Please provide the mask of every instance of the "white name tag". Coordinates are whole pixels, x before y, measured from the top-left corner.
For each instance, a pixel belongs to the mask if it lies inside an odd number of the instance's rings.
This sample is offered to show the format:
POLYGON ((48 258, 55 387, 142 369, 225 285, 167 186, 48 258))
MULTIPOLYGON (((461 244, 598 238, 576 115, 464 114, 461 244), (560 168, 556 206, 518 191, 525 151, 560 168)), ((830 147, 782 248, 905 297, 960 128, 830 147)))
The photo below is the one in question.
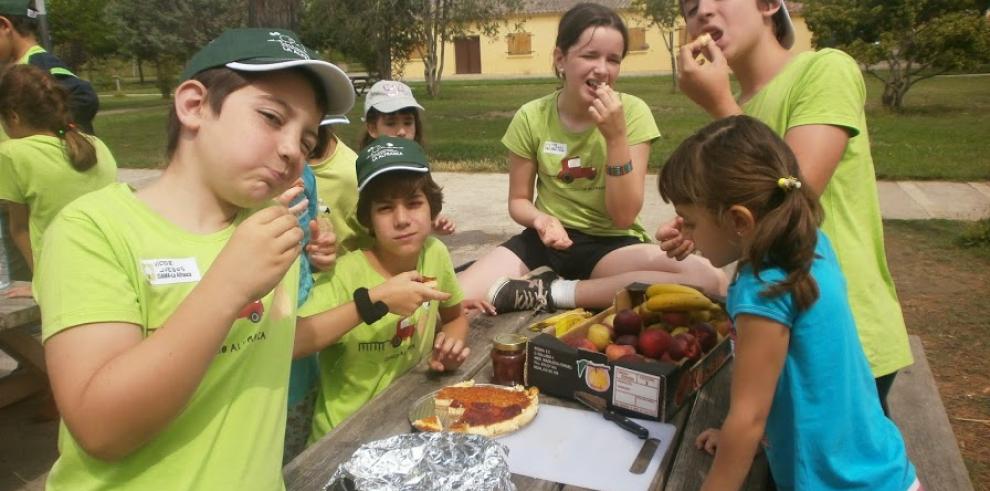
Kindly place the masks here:
POLYGON ((151 285, 160 285, 195 282, 200 281, 201 277, 196 260, 193 256, 188 258, 155 259, 143 260, 141 262, 143 271, 151 285))
POLYGON ((567 146, 566 144, 549 141, 544 143, 543 152, 547 154, 561 156, 565 155, 567 152, 567 146))

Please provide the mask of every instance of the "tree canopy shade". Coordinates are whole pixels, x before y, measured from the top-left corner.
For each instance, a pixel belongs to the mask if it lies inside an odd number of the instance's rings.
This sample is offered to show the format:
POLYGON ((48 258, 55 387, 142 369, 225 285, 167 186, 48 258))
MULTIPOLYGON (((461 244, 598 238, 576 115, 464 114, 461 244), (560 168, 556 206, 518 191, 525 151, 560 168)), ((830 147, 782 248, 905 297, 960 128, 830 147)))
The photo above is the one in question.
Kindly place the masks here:
POLYGON ((111 0, 48 0, 47 6, 53 41, 57 46, 62 59, 72 68, 76 69, 91 58, 99 58, 115 54, 118 48, 115 33, 107 27, 105 11, 111 0))
POLYGON ((815 0, 805 2, 804 14, 816 47, 834 47, 847 52, 861 64, 865 72, 883 82, 884 86, 882 105, 892 109, 902 109, 905 94, 919 81, 944 73, 970 70, 982 64, 990 62, 990 24, 984 16, 982 2, 975 0, 815 0))
POLYGON ((679 0, 633 0, 632 5, 633 9, 642 15, 652 25, 658 27, 661 32, 664 43, 669 55, 672 69, 673 83, 671 87, 672 92, 677 92, 677 72, 675 36, 680 18, 679 0))
POLYGON ((175 82, 175 78, 183 63, 200 47, 219 35, 225 28, 243 25, 243 0, 111 0, 106 11, 109 29, 114 30, 121 51, 138 59, 150 61, 155 65, 158 75, 158 86, 163 98, 168 98, 175 82))

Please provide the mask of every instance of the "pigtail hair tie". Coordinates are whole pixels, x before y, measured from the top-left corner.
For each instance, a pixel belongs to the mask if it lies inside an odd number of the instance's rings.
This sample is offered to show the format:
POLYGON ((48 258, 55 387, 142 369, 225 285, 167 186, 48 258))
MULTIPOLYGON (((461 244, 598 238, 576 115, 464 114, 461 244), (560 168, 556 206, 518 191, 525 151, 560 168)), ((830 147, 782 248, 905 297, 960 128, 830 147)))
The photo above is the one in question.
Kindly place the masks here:
POLYGON ((795 189, 800 189, 802 184, 796 177, 790 176, 782 177, 777 180, 777 186, 786 192, 795 189))

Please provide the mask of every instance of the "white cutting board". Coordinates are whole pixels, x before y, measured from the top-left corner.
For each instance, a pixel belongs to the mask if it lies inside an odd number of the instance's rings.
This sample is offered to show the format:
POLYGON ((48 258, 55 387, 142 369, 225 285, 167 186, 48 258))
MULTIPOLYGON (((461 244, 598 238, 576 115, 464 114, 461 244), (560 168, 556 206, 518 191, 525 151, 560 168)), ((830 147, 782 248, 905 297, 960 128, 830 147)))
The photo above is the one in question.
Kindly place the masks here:
POLYGON ((605 491, 628 491, 647 490, 677 430, 673 425, 652 421, 635 419, 635 421, 649 430, 651 438, 659 438, 661 442, 644 474, 632 474, 629 470, 644 441, 595 412, 541 404, 538 414, 530 424, 514 433, 497 439, 509 448, 509 468, 514 473, 550 481, 605 491))

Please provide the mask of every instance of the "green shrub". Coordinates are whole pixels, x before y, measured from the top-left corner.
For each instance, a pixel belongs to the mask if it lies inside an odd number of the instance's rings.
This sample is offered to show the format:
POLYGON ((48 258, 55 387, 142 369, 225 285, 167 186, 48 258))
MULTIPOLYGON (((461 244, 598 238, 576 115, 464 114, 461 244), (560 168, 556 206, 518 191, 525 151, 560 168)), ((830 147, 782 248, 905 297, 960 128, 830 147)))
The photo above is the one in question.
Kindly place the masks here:
POLYGON ((964 232, 957 238, 957 243, 964 247, 969 247, 973 248, 977 247, 990 249, 990 218, 985 218, 975 222, 968 226, 964 232))

